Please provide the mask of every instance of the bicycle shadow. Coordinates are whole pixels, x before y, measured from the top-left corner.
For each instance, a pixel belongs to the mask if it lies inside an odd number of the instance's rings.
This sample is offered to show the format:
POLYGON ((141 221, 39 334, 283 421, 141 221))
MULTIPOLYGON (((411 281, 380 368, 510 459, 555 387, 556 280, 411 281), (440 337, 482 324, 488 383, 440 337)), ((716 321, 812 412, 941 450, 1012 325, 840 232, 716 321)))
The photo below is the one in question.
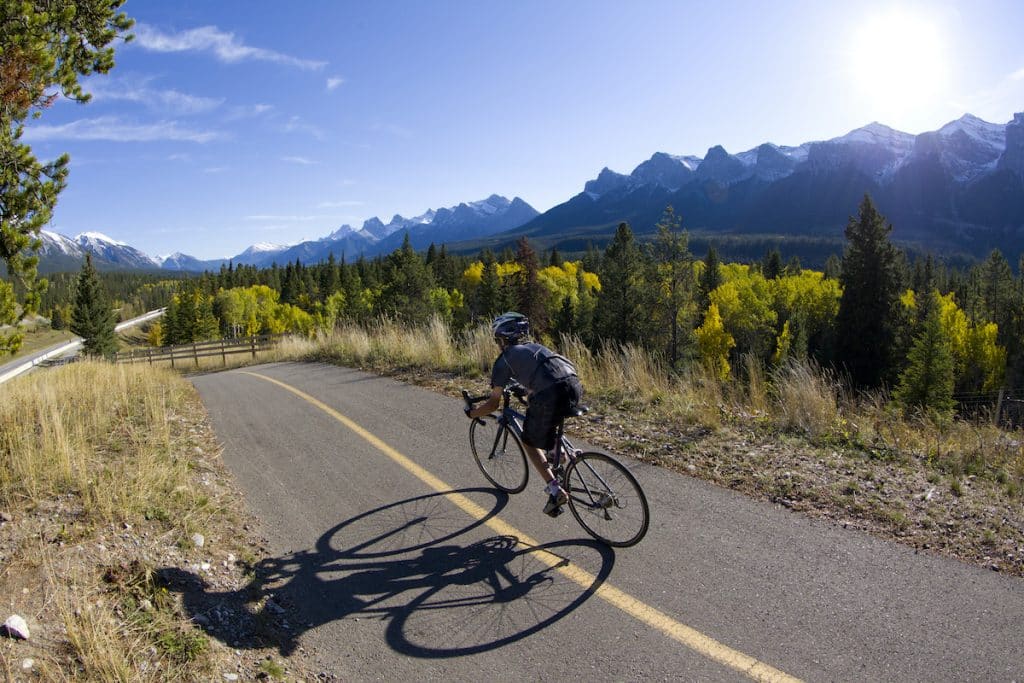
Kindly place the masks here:
POLYGON ((252 580, 236 591, 213 591, 199 575, 176 568, 164 568, 157 573, 167 588, 182 593, 185 610, 211 634, 235 648, 275 646, 283 656, 294 652, 305 632, 342 620, 352 620, 351 628, 366 627, 354 622, 386 622, 382 635, 395 652, 422 658, 452 657, 480 653, 516 642, 550 626, 583 604, 609 576, 616 556, 610 548, 589 540, 567 540, 528 548, 515 536, 468 537, 508 503, 508 495, 489 489, 464 489, 415 497, 382 506, 337 524, 320 536, 314 548, 263 560, 252 566, 252 580), (446 499, 450 496, 494 497, 486 516, 467 524, 467 515, 446 499), (598 568, 588 586, 557 571, 570 564, 569 555, 598 568))

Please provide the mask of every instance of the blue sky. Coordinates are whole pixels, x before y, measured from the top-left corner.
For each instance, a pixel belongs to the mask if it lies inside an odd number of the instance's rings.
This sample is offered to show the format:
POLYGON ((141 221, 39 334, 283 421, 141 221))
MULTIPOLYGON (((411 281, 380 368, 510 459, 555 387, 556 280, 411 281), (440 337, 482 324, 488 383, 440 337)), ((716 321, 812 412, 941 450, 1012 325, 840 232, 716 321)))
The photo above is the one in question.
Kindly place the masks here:
POLYGON ((26 137, 43 160, 69 151, 73 169, 49 229, 67 235, 96 230, 155 255, 181 251, 202 258, 233 256, 255 242, 289 243, 325 236, 343 223, 357 225, 370 216, 412 215, 491 195, 520 196, 541 212, 569 198, 605 166, 626 174, 656 151, 702 156, 714 144, 738 153, 767 141, 786 146, 835 137, 875 120, 912 134, 935 129, 967 112, 1002 124, 1024 109, 1024 4, 1018 0, 957 2, 632 2, 262 2, 128 0, 124 10, 137 21, 135 42, 119 46, 115 70, 87 82, 95 100, 85 105, 61 101, 27 126, 26 137))

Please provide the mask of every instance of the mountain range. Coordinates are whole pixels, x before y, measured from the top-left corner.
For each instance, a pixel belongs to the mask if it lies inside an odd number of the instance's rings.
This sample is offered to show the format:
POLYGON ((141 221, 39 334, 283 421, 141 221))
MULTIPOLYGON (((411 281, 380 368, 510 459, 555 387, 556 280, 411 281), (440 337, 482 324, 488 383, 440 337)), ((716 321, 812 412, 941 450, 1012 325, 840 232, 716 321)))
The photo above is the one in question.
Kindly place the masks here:
POLYGON ((158 260, 97 233, 86 233, 72 239, 44 231, 41 270, 64 270, 86 251, 92 252, 99 267, 192 270, 215 269, 228 261, 262 266, 299 260, 313 264, 332 254, 349 258, 393 252, 407 235, 416 249, 446 242, 450 249, 505 246, 524 234, 544 246, 572 252, 603 243, 620 221, 628 221, 638 235, 650 234, 666 206, 672 205, 691 234, 705 240, 752 238, 825 241, 835 251, 841 251, 842 229, 866 192, 894 227, 893 240, 941 254, 958 253, 979 257, 996 247, 1013 258, 1024 249, 1024 112, 1005 124, 990 123, 968 114, 933 131, 912 136, 875 122, 837 138, 789 147, 769 143, 732 155, 720 146, 711 147, 703 157, 656 153, 625 175, 604 167, 577 195, 541 214, 520 198, 510 200, 497 195, 408 218, 396 215, 386 224, 374 216, 357 229, 345 224, 321 239, 288 246, 255 244, 233 258, 204 261, 179 253, 158 260))

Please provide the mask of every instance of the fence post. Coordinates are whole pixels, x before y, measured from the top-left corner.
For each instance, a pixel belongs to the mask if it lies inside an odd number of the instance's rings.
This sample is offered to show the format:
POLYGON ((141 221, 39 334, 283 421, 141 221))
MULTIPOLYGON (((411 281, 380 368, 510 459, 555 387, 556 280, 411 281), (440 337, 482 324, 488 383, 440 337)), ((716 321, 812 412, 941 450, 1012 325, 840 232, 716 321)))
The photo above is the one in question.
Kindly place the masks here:
POLYGON ((147 356, 148 362, 151 366, 153 362, 152 359, 152 349, 150 348, 148 349, 147 350, 147 356))
POLYGON ((226 367, 226 341, 222 337, 221 341, 222 359, 223 366, 226 367))
POLYGON ((168 347, 168 351, 170 355, 171 365, 171 366, 173 370, 175 368, 175 364, 174 345, 172 345, 168 347))
POLYGON ((256 335, 253 335, 250 337, 251 341, 252 355, 253 359, 256 359, 257 355, 256 335))
POLYGON ((1001 410, 1004 398, 1004 388, 1000 388, 998 394, 996 409, 994 415, 994 425, 999 427, 1001 415, 1001 410))
POLYGON ((194 341, 192 344, 192 348, 194 357, 194 361, 195 367, 198 367, 198 353, 197 349, 196 344, 194 341))

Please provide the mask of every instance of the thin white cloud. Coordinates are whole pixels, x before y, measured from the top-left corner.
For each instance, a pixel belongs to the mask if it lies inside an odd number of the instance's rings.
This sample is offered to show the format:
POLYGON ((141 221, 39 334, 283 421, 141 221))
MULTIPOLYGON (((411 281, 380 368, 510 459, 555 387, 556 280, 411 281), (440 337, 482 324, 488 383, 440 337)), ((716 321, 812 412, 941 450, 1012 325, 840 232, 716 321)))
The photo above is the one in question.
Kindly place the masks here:
POLYGON ((337 76, 327 78, 326 87, 329 92, 334 90, 340 86, 345 82, 344 78, 337 76))
POLYGON ((327 62, 298 58, 271 50, 246 45, 232 33, 222 31, 215 26, 205 26, 172 34, 165 33, 154 27, 144 24, 136 24, 133 30, 135 37, 134 43, 145 49, 158 52, 174 52, 195 51, 212 53, 221 61, 227 63, 236 63, 244 61, 261 61, 281 64, 307 70, 318 70, 324 68, 327 62))
POLYGON ((320 163, 305 157, 297 156, 286 156, 282 158, 282 162, 283 161, 300 165, 315 165, 320 163))
POLYGON ((317 139, 323 139, 325 136, 324 132, 319 128, 302 120, 299 116, 293 116, 283 125, 283 130, 288 133, 297 132, 306 133, 317 139))
POLYGON ((338 208, 358 206, 361 206, 365 203, 361 201, 352 200, 350 201, 325 201, 318 204, 316 208, 338 208))
POLYGON ((203 169, 203 173, 210 174, 217 174, 226 172, 230 169, 225 166, 216 166, 214 167, 208 167, 203 169))
POLYGON ((192 95, 172 89, 157 89, 149 86, 152 79, 133 80, 96 81, 89 84, 88 88, 95 101, 111 100, 137 102, 153 109, 182 114, 195 114, 209 111, 218 107, 224 102, 223 98, 212 98, 192 95))
POLYGON ((270 112, 274 109, 273 105, 261 103, 256 104, 244 105, 238 105, 230 107, 227 112, 226 120, 232 121, 242 119, 254 118, 270 112))
POLYGON ((173 121, 163 121, 145 124, 129 123, 114 117, 100 117, 91 119, 81 119, 66 124, 29 126, 25 128, 24 139, 28 141, 70 140, 128 142, 148 142, 165 140, 184 141, 204 143, 223 137, 219 132, 186 128, 173 121))
POLYGON ((1012 80, 1024 80, 1024 68, 1022 68, 1010 74, 1009 78, 1012 80))

